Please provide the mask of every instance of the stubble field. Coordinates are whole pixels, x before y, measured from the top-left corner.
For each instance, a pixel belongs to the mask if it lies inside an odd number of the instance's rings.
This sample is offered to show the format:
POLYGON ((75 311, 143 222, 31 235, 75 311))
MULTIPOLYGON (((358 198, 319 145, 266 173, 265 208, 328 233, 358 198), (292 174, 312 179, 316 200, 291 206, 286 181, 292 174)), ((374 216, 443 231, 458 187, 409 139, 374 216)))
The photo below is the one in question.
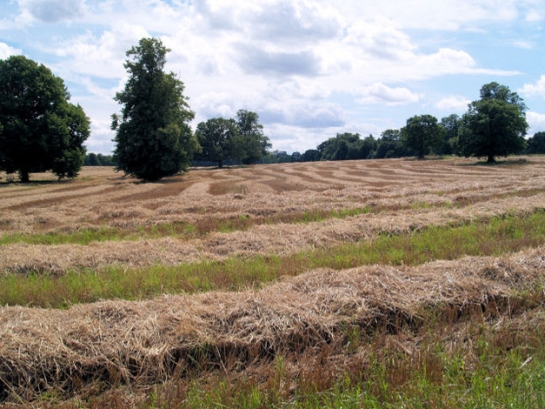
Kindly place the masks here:
MULTIPOLYGON (((484 166, 470 159, 350 161, 261 165, 244 168, 199 169, 155 183, 142 183, 106 168, 84 168, 77 180, 58 183, 50 175, 32 175, 31 185, 0 184, 0 328, 0 405, 82 407, 191 407, 194 402, 240 406, 240 399, 249 399, 245 407, 303 406, 310 393, 320 402, 345 379, 376 385, 369 368, 378 363, 398 375, 386 379, 391 389, 411 384, 412 365, 427 367, 429 384, 447 375, 432 346, 441 345, 445 357, 462 356, 469 373, 479 366, 478 348, 482 339, 507 351, 524 346, 519 357, 527 368, 541 347, 538 334, 545 329, 543 281, 545 274, 545 158, 541 157, 512 158, 495 166, 484 166)), ((384 404, 390 393, 370 385, 370 397, 384 404)))

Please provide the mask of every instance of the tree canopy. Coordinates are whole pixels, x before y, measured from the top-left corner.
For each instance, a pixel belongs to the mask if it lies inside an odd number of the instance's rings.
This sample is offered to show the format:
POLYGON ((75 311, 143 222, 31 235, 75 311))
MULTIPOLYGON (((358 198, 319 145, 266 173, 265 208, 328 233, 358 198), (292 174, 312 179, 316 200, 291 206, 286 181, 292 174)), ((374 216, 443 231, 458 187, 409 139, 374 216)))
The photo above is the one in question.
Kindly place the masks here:
POLYGON ((419 159, 423 159, 430 150, 443 144, 442 128, 439 126, 437 118, 431 115, 422 115, 420 116, 414 116, 408 119, 405 127, 401 131, 401 139, 404 146, 415 151, 419 159))
POLYGON ((245 164, 250 164, 258 161, 267 154, 267 151, 271 146, 269 138, 263 134, 263 127, 259 122, 259 117, 257 113, 246 110, 238 110, 236 119, 213 118, 198 124, 195 133, 202 149, 200 153, 196 155, 195 160, 204 161, 218 162, 218 166, 222 168, 224 160, 231 160, 240 161, 245 164))
POLYGON ((237 122, 233 119, 213 118, 198 124, 195 133, 198 141, 201 147, 201 152, 194 158, 203 161, 217 162, 219 168, 223 167, 223 161, 227 159, 239 159, 242 155, 239 145, 239 132, 237 122))
POLYGON ((199 144, 189 125, 194 116, 183 93, 184 85, 174 73, 165 73, 166 54, 170 51, 157 38, 145 38, 140 40, 139 45, 131 48, 127 53, 128 58, 124 66, 130 75, 123 91, 116 94, 115 100, 123 106, 121 115, 113 114, 112 119, 112 129, 116 131, 114 157, 118 170, 147 181, 153 181, 176 174, 187 169, 194 155, 199 149, 199 144))
POLYGON ((245 164, 255 163, 267 154, 268 149, 272 146, 268 137, 263 134, 263 127, 260 123, 258 114, 254 112, 242 109, 237 112, 237 117, 236 121, 238 126, 239 136, 239 148, 241 152, 241 161, 245 164))
POLYGON ((513 92, 506 86, 493 82, 483 86, 480 92, 481 100, 473 101, 469 106, 468 112, 462 116, 456 146, 456 153, 465 156, 486 157, 488 162, 494 162, 496 156, 506 156, 522 151, 526 145, 524 139, 528 126, 525 115, 526 107, 522 98, 517 93, 513 92))
POLYGON ((539 132, 535 134, 534 135, 534 136, 529 138, 527 142, 527 144, 526 153, 533 154, 545 154, 545 132, 539 132))
POLYGON ((0 60, 0 169, 9 173, 18 172, 22 182, 29 182, 29 173, 51 170, 60 178, 73 178, 77 175, 83 164, 86 150, 83 144, 90 134, 90 121, 80 106, 69 103, 70 96, 61 78, 57 77, 46 67, 22 56, 12 56, 5 60, 0 60))

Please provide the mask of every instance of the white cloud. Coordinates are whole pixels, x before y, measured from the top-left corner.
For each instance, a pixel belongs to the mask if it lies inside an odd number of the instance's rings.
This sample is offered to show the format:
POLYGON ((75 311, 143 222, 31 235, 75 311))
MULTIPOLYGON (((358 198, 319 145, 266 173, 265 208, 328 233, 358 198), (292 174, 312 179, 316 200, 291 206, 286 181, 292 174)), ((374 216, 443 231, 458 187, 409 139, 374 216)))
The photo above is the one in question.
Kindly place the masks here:
POLYGON ((376 83, 368 87, 367 87, 361 92, 362 96, 359 100, 362 104, 374 103, 372 104, 384 103, 387 105, 394 105, 414 103, 419 101, 421 97, 419 94, 411 92, 409 89, 403 87, 393 88, 380 83, 376 83))
POLYGON ((449 96, 442 99, 436 103, 436 107, 441 110, 445 111, 454 112, 462 112, 467 110, 468 104, 472 102, 463 96, 453 95, 454 96, 449 96))
POLYGON ((76 37, 64 43, 59 44, 56 48, 57 55, 64 58, 70 58, 64 63, 69 65, 70 71, 89 76, 105 78, 119 78, 123 76, 125 72, 123 65, 126 58, 125 52, 137 43, 142 38, 150 35, 143 27, 133 25, 126 23, 120 23, 111 31, 106 31, 98 38, 89 32, 84 35, 76 37))
POLYGON ((541 96, 545 98, 545 75, 542 75, 538 81, 534 84, 525 84, 522 88, 517 91, 521 93, 521 94, 528 97, 536 96, 541 96))
POLYGON ((56 23, 63 20, 75 20, 83 17, 86 12, 85 0, 18 0, 22 15, 28 14, 37 20, 48 23, 56 23))
MULTIPOLYGON (((93 133, 89 146, 106 147, 113 136, 109 128, 109 115, 120 108, 111 99, 126 80, 125 53, 143 37, 157 36, 173 51, 167 55, 167 71, 174 71, 185 84, 190 106, 196 113, 195 123, 216 116, 233 117, 241 107, 259 113, 277 148, 277 140, 288 151, 314 147, 327 137, 344 131, 379 134, 383 127, 395 128, 406 119, 412 104, 421 104, 425 95, 439 95, 435 108, 452 112, 466 109, 468 101, 464 94, 469 86, 466 75, 495 77, 517 74, 516 67, 527 67, 510 60, 508 65, 500 55, 495 63, 484 63, 477 50, 489 44, 479 42, 500 33, 503 37, 521 26, 535 28, 543 13, 543 0, 405 0, 402 5, 394 0, 375 2, 314 0, 67 0, 14 0, 8 5, 9 15, 0 21, 0 56, 16 52, 31 56, 33 51, 40 61, 46 61, 72 87, 93 122, 93 133), (515 67, 509 72, 495 67, 515 67), (455 89, 448 82, 457 82, 455 89), (469 37, 468 32, 480 34, 469 37)), ((503 43, 504 50, 532 46, 540 53, 541 35, 537 28, 535 36, 517 32, 503 43)), ((545 96, 545 83, 525 85, 525 92, 545 96)))
POLYGON ((5 59, 13 55, 18 55, 22 54, 22 51, 18 49, 12 47, 4 43, 0 42, 0 59, 5 59))
POLYGON ((345 39, 346 43, 368 55, 388 60, 406 60, 412 57, 416 47, 411 43, 409 36, 396 28, 390 20, 381 19, 371 23, 359 21, 348 27, 345 39))
POLYGON ((538 132, 545 131, 545 114, 540 113, 531 111, 526 112, 526 118, 529 125, 529 130, 528 135, 531 136, 538 132))

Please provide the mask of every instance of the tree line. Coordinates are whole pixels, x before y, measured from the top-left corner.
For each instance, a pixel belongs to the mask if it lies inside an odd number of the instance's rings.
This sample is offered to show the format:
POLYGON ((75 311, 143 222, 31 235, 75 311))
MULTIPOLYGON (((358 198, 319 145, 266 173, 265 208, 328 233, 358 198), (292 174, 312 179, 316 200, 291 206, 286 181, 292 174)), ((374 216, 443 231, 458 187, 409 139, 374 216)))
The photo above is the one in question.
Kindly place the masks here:
POLYGON ((439 120, 431 115, 422 115, 409 118, 404 128, 385 130, 378 139, 370 135, 363 138, 357 133, 341 133, 302 153, 294 151, 291 156, 282 151, 274 151, 265 160, 270 163, 279 162, 301 162, 327 160, 345 160, 411 157, 415 156, 421 159, 428 155, 442 156, 455 154, 459 156, 485 158, 489 162, 494 162, 499 157, 514 154, 545 154, 545 132, 539 132, 526 140, 525 137, 528 126, 525 116, 526 107, 521 97, 504 85, 493 82, 483 86, 480 92, 481 98, 469 104, 468 111, 463 115, 452 114, 439 120))
POLYGON ((408 119, 404 128, 385 130, 378 139, 370 135, 364 138, 356 133, 341 133, 302 153, 270 152, 271 145, 255 112, 240 109, 234 118, 212 118, 198 124, 194 132, 189 125, 195 116, 184 93, 184 84, 175 73, 164 71, 168 49, 157 38, 144 38, 128 51, 124 66, 129 75, 125 87, 113 97, 121 106, 121 111, 111 116, 111 129, 115 131, 113 156, 86 154, 84 143, 90 134, 90 121, 81 107, 70 103, 70 96, 61 78, 55 77, 48 68, 22 56, 13 56, 0 61, 0 170, 19 174, 21 182, 28 182, 30 173, 50 170, 60 178, 76 176, 83 165, 114 165, 116 170, 143 180, 153 181, 185 171, 193 163, 214 163, 221 168, 227 161, 243 163, 395 158, 410 156, 424 157, 430 154, 484 157, 493 163, 497 157, 518 153, 545 153, 545 132, 538 133, 528 140, 524 139, 528 126, 525 115, 526 107, 523 100, 506 86, 493 82, 481 88, 480 99, 469 104, 467 112, 461 116, 451 115, 440 120, 430 115, 418 115, 408 119))

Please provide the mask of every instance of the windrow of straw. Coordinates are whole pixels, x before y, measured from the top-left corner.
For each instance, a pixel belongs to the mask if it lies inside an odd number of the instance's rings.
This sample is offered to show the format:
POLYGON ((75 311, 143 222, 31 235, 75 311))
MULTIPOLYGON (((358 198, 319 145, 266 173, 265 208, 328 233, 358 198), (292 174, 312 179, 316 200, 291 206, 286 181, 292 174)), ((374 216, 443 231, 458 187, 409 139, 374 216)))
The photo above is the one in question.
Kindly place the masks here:
POLYGON ((333 164, 325 162, 266 165, 249 168, 212 170, 194 169, 185 174, 152 184, 142 184, 131 178, 123 178, 108 168, 100 171, 84 169, 80 180, 65 183, 60 187, 54 183, 38 184, 23 188, 16 185, 0 185, 0 234, 34 234, 38 232, 77 233, 80 229, 107 228, 139 233, 139 229, 149 229, 161 224, 178 223, 205 225, 224 220, 247 216, 253 220, 280 218, 290 222, 289 217, 307 212, 336 211, 371 205, 381 208, 398 209, 421 205, 434 206, 481 202, 507 195, 520 195, 545 189, 545 158, 533 157, 526 161, 491 167, 477 166, 465 166, 473 162, 460 159, 425 161, 390 160, 384 161, 346 161, 333 164))
POLYGON ((545 246, 501 258, 473 257, 455 261, 440 261, 413 268, 381 266, 363 267, 340 271, 321 269, 282 281, 261 289, 250 289, 237 293, 214 292, 188 296, 165 296, 144 302, 112 301, 74 306, 68 310, 57 310, 17 307, 0 307, 0 401, 11 401, 18 397, 28 400, 41 393, 52 390, 69 396, 92 384, 100 384, 104 389, 122 384, 145 385, 160 383, 172 378, 185 376, 193 370, 224 369, 242 369, 256 362, 267 362, 278 356, 288 356, 325 345, 344 345, 346 333, 342 330, 348 326, 356 326, 365 333, 381 326, 391 331, 406 325, 417 328, 427 311, 456 310, 460 316, 471 306, 484 313, 483 317, 505 312, 516 313, 515 304, 509 304, 522 293, 542 291, 545 267, 545 246))
POLYGON ((171 237, 133 241, 118 241, 96 242, 85 245, 31 245, 22 243, 0 246, 0 273, 26 274, 31 273, 61 275, 71 270, 90 268, 99 269, 112 265, 123 265, 127 267, 139 267, 159 264, 172 265, 210 260, 223 260, 235 256, 249 257, 259 255, 288 255, 314 248, 324 248, 342 243, 370 239, 382 233, 403 234, 428 227, 462 223, 499 216, 529 214, 544 207, 545 193, 539 193, 522 200, 518 197, 499 198, 459 208, 419 208, 402 211, 387 211, 376 214, 364 214, 343 219, 329 219, 319 222, 289 224, 285 223, 276 224, 256 225, 246 230, 227 233, 216 232, 200 238, 182 239, 171 237))

